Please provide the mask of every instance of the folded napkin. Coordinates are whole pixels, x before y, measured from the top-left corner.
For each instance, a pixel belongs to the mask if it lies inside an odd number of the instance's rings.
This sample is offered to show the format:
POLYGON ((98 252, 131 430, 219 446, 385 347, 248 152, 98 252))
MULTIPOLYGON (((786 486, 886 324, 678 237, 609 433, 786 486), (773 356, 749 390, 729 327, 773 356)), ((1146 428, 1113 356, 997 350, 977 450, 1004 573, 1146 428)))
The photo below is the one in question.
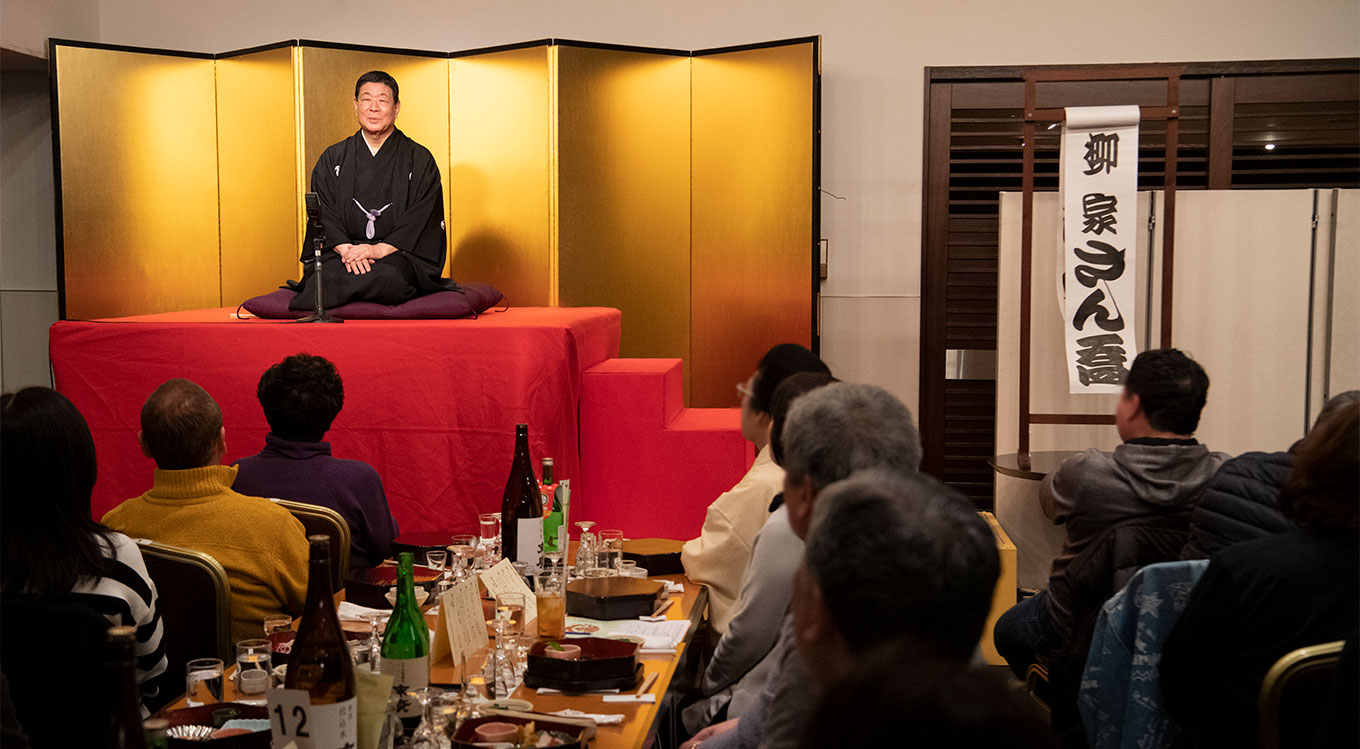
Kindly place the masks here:
POLYGON ((381 618, 384 622, 390 615, 392 611, 366 607, 355 604, 348 601, 342 601, 337 608, 338 617, 343 621, 366 621, 365 616, 368 614, 382 614, 381 618))
MULTIPOLYGON (((582 694, 607 695, 617 695, 620 690, 616 688, 612 689, 592 690, 579 693, 582 694)), ((563 694, 563 691, 551 688, 544 687, 537 690, 537 694, 544 695, 550 695, 563 694)))
POLYGON ((668 593, 672 595, 683 594, 685 589, 684 585, 680 582, 668 580, 661 581, 667 584, 668 593))
POLYGON ((620 724, 624 721, 625 715, 621 714, 600 714, 588 713, 572 709, 566 709, 550 713, 544 713, 567 718, 588 719, 592 720, 599 725, 613 725, 620 724))

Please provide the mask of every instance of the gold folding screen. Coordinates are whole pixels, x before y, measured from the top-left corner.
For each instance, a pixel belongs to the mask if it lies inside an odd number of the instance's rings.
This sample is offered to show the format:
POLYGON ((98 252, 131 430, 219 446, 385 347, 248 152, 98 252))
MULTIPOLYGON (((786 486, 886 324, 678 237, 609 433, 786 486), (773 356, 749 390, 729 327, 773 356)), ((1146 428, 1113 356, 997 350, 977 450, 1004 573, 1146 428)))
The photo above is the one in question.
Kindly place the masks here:
POLYGON ((622 355, 686 358, 686 394, 693 406, 735 404, 732 384, 745 379, 766 347, 783 340, 815 345, 817 41, 808 39, 699 53, 551 41, 456 55, 294 42, 211 58, 53 41, 52 54, 57 91, 65 318, 88 318, 231 305, 299 276, 298 255, 304 216, 300 200, 321 150, 357 131, 352 103, 354 79, 371 68, 392 73, 402 88, 398 128, 429 149, 443 171, 450 274, 457 279, 492 283, 516 306, 612 306, 624 310, 622 355))
POLYGON ((691 382, 691 402, 709 404, 732 403, 734 383, 744 381, 767 348, 782 342, 811 340, 816 279, 810 252, 816 194, 814 171, 814 90, 811 73, 817 64, 814 44, 797 44, 698 56, 693 59, 693 263, 691 382))
POLYGON ((282 47, 218 60, 216 68, 218 161, 217 172, 220 194, 220 297, 216 304, 234 304, 262 293, 290 278, 299 278, 298 257, 301 235, 297 158, 298 115, 293 47, 282 47))
POLYGON ((630 356, 690 358, 690 58, 634 51, 561 46, 558 52, 557 85, 558 119, 558 301, 565 306, 614 306, 628 311, 620 349, 630 356))
POLYGON ((451 219, 448 225, 453 277, 493 283, 513 305, 524 306, 549 306, 556 303, 553 218, 552 119, 551 59, 556 48, 542 45, 449 59, 451 162, 444 178, 451 194, 451 219))
POLYGON ((62 75, 56 98, 61 121, 59 175, 65 272, 61 277, 66 317, 109 316, 219 306, 217 155, 213 60, 78 47, 58 47, 52 53, 62 75))

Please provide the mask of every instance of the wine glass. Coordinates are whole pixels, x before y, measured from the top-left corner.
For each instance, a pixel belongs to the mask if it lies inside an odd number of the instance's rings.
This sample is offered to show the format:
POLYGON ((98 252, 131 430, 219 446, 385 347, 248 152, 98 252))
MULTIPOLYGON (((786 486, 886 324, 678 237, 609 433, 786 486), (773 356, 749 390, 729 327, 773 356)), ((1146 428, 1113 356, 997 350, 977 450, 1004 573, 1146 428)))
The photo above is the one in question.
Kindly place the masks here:
POLYGON ((433 709, 443 690, 439 688, 426 686, 409 692, 420 704, 422 717, 420 723, 413 733, 407 744, 408 749, 447 749, 450 745, 445 730, 445 726, 440 721, 444 718, 444 714, 433 709))
POLYGON ((442 549, 432 549, 426 551, 426 559, 428 567, 441 572, 441 577, 447 577, 446 565, 447 559, 447 551, 442 549))
POLYGON ((452 542, 449 548, 455 560, 455 567, 453 575, 453 579, 460 581, 467 579, 472 574, 469 569, 473 560, 474 551, 477 547, 477 538, 469 534, 461 534, 452 536, 452 542))
POLYGON ((522 675, 526 664, 528 647, 530 643, 525 635, 526 631, 525 614, 526 616, 525 597, 522 593, 503 593, 498 600, 498 615, 501 608, 509 611, 510 625, 507 631, 508 644, 514 646, 515 656, 515 669, 517 677, 522 675))
POLYGON ((381 672, 382 625, 385 620, 386 612, 370 612, 363 615, 364 620, 369 624, 370 630, 367 646, 369 654, 368 659, 369 669, 374 672, 381 672))

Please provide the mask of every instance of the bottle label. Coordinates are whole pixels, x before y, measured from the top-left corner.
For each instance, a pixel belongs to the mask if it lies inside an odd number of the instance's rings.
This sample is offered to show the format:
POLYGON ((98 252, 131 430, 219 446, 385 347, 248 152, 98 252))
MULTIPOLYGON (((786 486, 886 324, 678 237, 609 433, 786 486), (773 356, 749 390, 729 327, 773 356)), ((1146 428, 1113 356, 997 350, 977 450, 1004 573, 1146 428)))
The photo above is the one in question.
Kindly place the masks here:
POLYGON ((542 518, 517 519, 516 524, 517 539, 515 560, 527 564, 527 574, 532 575, 537 573, 539 564, 543 549, 543 525, 542 518))
POLYGON ((269 691, 268 706, 270 717, 273 746, 282 747, 294 742, 298 749, 353 749, 358 743, 357 716, 357 697, 330 704, 311 704, 306 690, 292 689, 275 689, 269 691))
POLYGON ((414 658, 404 658, 400 659, 384 657, 381 662, 381 673, 393 676, 393 691, 398 697, 396 709, 399 717, 406 718, 420 716, 420 707, 417 701, 407 693, 411 690, 429 686, 429 657, 427 655, 414 658))

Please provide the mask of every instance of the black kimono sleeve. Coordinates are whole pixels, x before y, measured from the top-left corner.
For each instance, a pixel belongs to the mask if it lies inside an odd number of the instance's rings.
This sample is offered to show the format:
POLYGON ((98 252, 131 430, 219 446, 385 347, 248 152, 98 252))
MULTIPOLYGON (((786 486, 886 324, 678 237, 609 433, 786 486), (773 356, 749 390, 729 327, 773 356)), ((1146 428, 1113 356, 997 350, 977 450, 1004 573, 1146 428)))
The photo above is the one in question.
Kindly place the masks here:
POLYGON ((412 156, 412 168, 409 174, 396 174, 395 179, 406 178, 410 181, 407 204, 399 216, 396 224, 383 241, 423 261, 427 266, 426 270, 437 274, 441 272, 447 252, 443 222, 443 201, 441 176, 433 158, 427 150, 417 146, 412 156))
MULTIPOLYGON (((311 191, 317 194, 321 212, 321 220, 325 235, 324 249, 329 250, 336 246, 350 241, 341 218, 340 207, 344 204, 345 196, 339 195, 339 181, 335 170, 339 163, 340 149, 335 147, 327 148, 318 159, 311 176, 311 191)), ((313 233, 309 222, 301 253, 301 261, 305 263, 312 259, 313 251, 313 233)))

